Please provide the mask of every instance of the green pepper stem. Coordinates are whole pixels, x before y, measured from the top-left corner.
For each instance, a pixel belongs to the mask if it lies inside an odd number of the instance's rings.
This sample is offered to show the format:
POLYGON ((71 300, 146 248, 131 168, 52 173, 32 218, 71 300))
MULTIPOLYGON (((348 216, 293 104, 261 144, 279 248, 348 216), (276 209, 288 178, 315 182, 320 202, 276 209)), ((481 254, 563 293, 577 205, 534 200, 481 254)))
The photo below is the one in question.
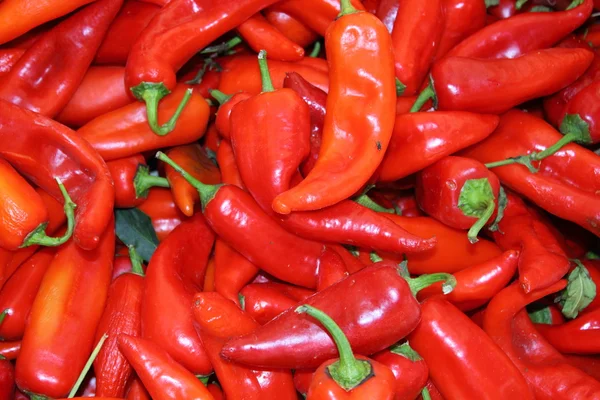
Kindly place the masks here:
POLYGON ((258 54, 258 61, 260 70, 260 74, 262 83, 262 92, 272 92, 275 90, 272 82, 268 67, 267 60, 267 53, 265 50, 261 50, 258 54))
POLYGON ((422 360, 422 357, 412 348, 408 342, 403 342, 405 343, 395 345, 390 348, 390 351, 395 354, 400 355, 408 359, 413 362, 416 362, 422 360))
POLYGON ((158 104, 161 99, 171 92, 161 83, 143 82, 137 86, 130 88, 135 97, 146 102, 146 108, 148 123, 153 132, 159 136, 163 136, 171 132, 175 128, 176 123, 185 107, 189 101, 191 97, 193 89, 187 89, 178 107, 170 120, 162 125, 158 124, 158 104))
POLYGON ((149 173, 149 167, 143 164, 139 164, 137 170, 136 174, 134 178, 134 187, 136 199, 143 198, 147 198, 149 190, 153 187, 163 187, 167 188, 170 187, 168 180, 164 177, 154 176, 149 173))
POLYGON ((45 231, 47 223, 42 223, 26 237, 21 247, 22 248, 34 245, 53 247, 61 245, 68 241, 73 234, 75 223, 75 217, 74 212, 76 205, 72 200, 63 184, 59 178, 56 178, 59 188, 64 199, 64 211, 67 218, 67 229, 63 236, 59 237, 48 237, 45 231))
POLYGON ((238 299, 240 304, 240 308, 243 310, 245 310, 245 296, 240 293, 238 293, 238 299))
POLYGON ((142 276, 145 276, 142 264, 143 260, 133 245, 129 245, 128 247, 129 255, 132 266, 132 273, 142 276))
POLYGON ((10 309, 4 309, 0 314, 0 325, 1 325, 6 317, 9 313, 10 309))
POLYGON ((374 251, 372 251, 369 256, 371 261, 371 262, 375 263, 383 261, 383 258, 380 256, 374 251))
POLYGON ((309 57, 315 58, 319 56, 321 49, 321 43, 320 41, 316 41, 310 54, 309 53, 309 57))
POLYGON ((94 361, 98 355, 104 343, 109 336, 105 333, 101 338, 91 354, 73 387, 68 396, 68 398, 74 398, 81 384, 85 378, 94 361))
POLYGON ((354 201, 359 204, 374 211, 379 212, 394 214, 395 210, 390 208, 386 208, 380 205, 374 201, 365 193, 364 193, 354 198, 354 201))
POLYGON ((489 201, 484 212, 481 216, 471 227, 468 232, 468 239, 471 244, 478 242, 478 235, 480 231, 485 225, 491 217, 495 209, 495 202, 493 201, 489 201))
POLYGON ((194 78, 190 80, 185 82, 186 84, 191 85, 196 85, 202 82, 202 80, 207 71, 211 69, 218 71, 222 71, 222 67, 211 57, 205 59, 202 68, 199 69, 194 78))
POLYGON ((444 281, 442 285, 442 292, 445 294, 452 292, 456 285, 456 278, 452 274, 444 273, 435 273, 422 275, 416 278, 403 277, 408 283, 412 293, 416 297, 419 291, 437 282, 444 281))
POLYGON ((350 14, 360 12, 351 4, 351 0, 340 0, 341 10, 339 14, 338 13, 338 18, 342 17, 342 16, 350 14))
POLYGON ((351 346, 347 338, 341 329, 332 318, 322 311, 309 305, 305 304, 297 308, 294 312, 301 313, 305 313, 318 320, 330 334, 336 344, 339 354, 339 360, 329 366, 328 370, 333 380, 344 389, 347 391, 351 390, 366 380, 372 374, 372 365, 367 361, 361 360, 357 360, 352 351, 351 346))
POLYGON ((424 104, 435 96, 435 92, 431 84, 430 84, 421 92, 413 105, 410 110, 411 113, 420 111, 424 104))
POLYGON ((201 381, 204 386, 207 386, 208 384, 209 378, 210 380, 211 375, 196 375, 196 378, 201 381))
POLYGON ((554 154, 561 149, 566 145, 570 143, 575 142, 579 139, 580 135, 573 133, 567 133, 559 140, 551 146, 547 147, 546 149, 540 152, 535 152, 530 155, 530 158, 534 161, 540 161, 554 154))
POLYGON ((220 105, 222 105, 228 101, 234 96, 232 95, 228 95, 218 90, 209 90, 210 95, 216 100, 218 101, 220 105))
POLYGON ((485 166, 489 169, 502 166, 514 164, 520 164, 524 166, 532 173, 537 173, 539 168, 534 167, 531 161, 531 157, 527 155, 519 156, 513 157, 503 160, 494 162, 486 163, 485 166))
POLYGON ((528 0, 517 0, 515 3, 515 9, 517 10, 521 10, 521 9, 525 3, 527 3, 528 0))
POLYGON ((574 8, 582 4, 584 0, 573 0, 570 4, 566 9, 567 10, 573 9, 574 8))
POLYGON ((431 400, 431 396, 427 387, 423 387, 422 392, 421 390, 422 400, 431 400))
POLYGON ((156 158, 164 162, 174 168, 177 172, 181 174, 184 179, 188 182, 198 191, 202 205, 202 209, 204 210, 209 202, 213 199, 220 187, 224 185, 221 184, 217 185, 208 185, 203 183, 196 179, 187 172, 165 154, 160 151, 156 153, 156 158))
POLYGON ((200 54, 208 54, 210 53, 225 54, 234 47, 242 43, 241 37, 236 36, 226 42, 213 46, 207 47, 200 52, 200 54))

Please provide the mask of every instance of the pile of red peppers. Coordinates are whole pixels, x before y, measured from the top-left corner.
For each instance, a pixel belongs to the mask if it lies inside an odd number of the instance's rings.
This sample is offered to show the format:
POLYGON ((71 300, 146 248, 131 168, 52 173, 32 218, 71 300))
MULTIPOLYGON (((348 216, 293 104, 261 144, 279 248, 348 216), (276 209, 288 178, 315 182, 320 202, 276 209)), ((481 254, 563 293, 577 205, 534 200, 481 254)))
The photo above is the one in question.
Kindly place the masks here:
POLYGON ((5 0, 0 1, 0 400, 88 398, 143 400, 343 400, 470 400, 600 400, 600 3, 596 0, 5 0))

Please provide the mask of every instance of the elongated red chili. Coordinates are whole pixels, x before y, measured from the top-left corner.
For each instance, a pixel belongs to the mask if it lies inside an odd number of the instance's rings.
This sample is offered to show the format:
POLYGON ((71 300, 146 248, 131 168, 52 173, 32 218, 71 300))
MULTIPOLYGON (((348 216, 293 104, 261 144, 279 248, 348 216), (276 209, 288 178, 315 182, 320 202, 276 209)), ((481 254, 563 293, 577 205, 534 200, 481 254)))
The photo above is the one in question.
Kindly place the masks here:
POLYGON ((596 310, 579 316, 573 320, 557 325, 536 324, 536 329, 552 346, 562 353, 581 354, 595 354, 599 353, 600 331, 600 310, 596 310))
POLYGON ((215 244, 215 291, 239 305, 239 293, 245 285, 252 281, 259 271, 259 268, 234 249, 218 238, 215 244))
POLYGON ((22 107, 52 118, 59 113, 73 95, 92 61, 105 33, 122 5, 123 0, 100 0, 80 10, 41 36, 23 55, 8 74, 4 75, 0 80, 0 98, 22 107))
POLYGON ((278 30, 283 33, 286 37, 302 47, 306 47, 317 40, 318 36, 315 32, 287 13, 271 9, 266 9, 263 13, 270 24, 274 26, 278 30))
POLYGON ((382 159, 392 134, 393 122, 389 116, 394 114, 396 96, 393 69, 393 55, 391 49, 391 38, 384 25, 372 14, 357 11, 348 0, 343 0, 340 16, 327 30, 325 44, 330 70, 330 88, 327 101, 327 111, 323 131, 323 140, 319 157, 313 169, 299 185, 278 195, 273 201, 273 209, 280 214, 288 214, 292 211, 316 210, 336 203, 349 197, 361 188, 375 171, 382 159), (348 92, 361 93, 367 97, 345 96, 348 92), (347 65, 355 65, 352 70, 337 71, 347 65), (351 31, 354 39, 344 40, 351 31), (353 109, 355 114, 347 114, 353 109))
POLYGON ((376 361, 387 366, 391 370, 394 375, 396 383, 395 388, 395 399, 415 399, 421 392, 427 381, 429 374, 429 370, 427 364, 419 354, 411 348, 408 342, 404 342, 393 346, 388 349, 373 355, 372 358, 376 361))
POLYGON ((272 59, 284 61, 296 61, 304 58, 304 49, 289 39, 274 27, 269 22, 262 14, 257 13, 239 25, 236 29, 250 47, 255 51, 265 50, 272 59))
POLYGON ((25 49, 17 48, 9 48, 5 49, 0 49, 0 76, 2 76, 10 72, 10 71, 26 51, 25 49))
POLYGON ((263 325, 270 321, 278 315, 297 304, 300 299, 295 299, 287 295, 277 288, 267 283, 253 283, 245 286, 239 293, 242 309, 259 324, 263 325))
POLYGON ((485 2, 477 0, 442 0, 441 4, 444 17, 443 19, 444 23, 443 29, 439 44, 437 47, 434 59, 440 59, 456 46, 458 43, 474 34, 484 27, 486 22, 486 11, 485 2))
POLYGON ((217 161, 221 171, 223 183, 234 185, 242 189, 245 188, 236 163, 232 147, 228 140, 221 141, 217 151, 217 161))

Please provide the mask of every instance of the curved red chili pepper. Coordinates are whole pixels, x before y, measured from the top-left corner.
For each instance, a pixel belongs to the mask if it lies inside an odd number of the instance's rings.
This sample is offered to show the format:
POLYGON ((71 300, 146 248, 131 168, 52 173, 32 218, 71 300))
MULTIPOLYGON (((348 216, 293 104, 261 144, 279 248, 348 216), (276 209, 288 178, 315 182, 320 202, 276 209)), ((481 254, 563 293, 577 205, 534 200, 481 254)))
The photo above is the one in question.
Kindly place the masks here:
POLYGON ((422 315, 421 322, 409 336, 409 341, 411 345, 427 363, 431 378, 444 397, 449 398, 476 398, 503 399, 514 397, 520 399, 535 399, 524 377, 511 360, 487 335, 464 314, 450 303, 440 298, 429 298, 422 303, 422 315), (489 369, 492 364, 494 367, 493 372, 489 369))
MULTIPOLYGON (((539 162, 537 173, 531 173, 523 165, 504 165, 493 169, 504 185, 526 197, 540 207, 557 216, 576 223, 596 235, 600 235, 600 210, 595 194, 600 188, 600 182, 596 177, 600 176, 600 158, 592 152, 576 144, 568 144, 560 150, 539 162)), ((491 163, 495 161, 529 154, 533 152, 540 153, 560 140, 563 136, 542 120, 536 117, 513 109, 501 117, 499 126, 494 133, 486 139, 464 151, 461 155, 473 158, 485 163, 491 163)))
POLYGON ((88 70, 79 86, 66 105, 56 117, 56 121, 74 128, 79 128, 94 119, 102 115, 130 104, 131 100, 124 85, 124 67, 109 66, 97 67, 92 66, 88 70))
POLYGON ((394 375, 396 381, 395 392, 395 399, 416 399, 426 384, 429 374, 429 370, 427 364, 419 354, 411 348, 407 341, 401 344, 397 344, 388 349, 371 356, 374 360, 388 367, 394 375))
POLYGON ((285 399, 296 400, 297 396, 294 388, 291 371, 281 370, 255 369, 224 360, 220 355, 221 348, 229 338, 251 333, 258 328, 259 324, 232 302, 217 293, 199 293, 194 297, 193 312, 197 327, 203 344, 213 364, 217 376, 228 399, 285 399))
POLYGON ((10 71, 26 51, 25 49, 17 48, 9 48, 5 49, 0 49, 0 77, 10 72, 10 71))
MULTIPOLYGON (((464 312, 474 310, 488 302, 491 298, 506 286, 511 280, 516 272, 519 258, 519 251, 509 250, 485 262, 476 264, 456 272, 453 274, 457 281, 457 285, 452 292, 444 296, 445 299, 464 312)), ((417 297, 420 301, 430 297, 442 295, 442 284, 436 283, 420 291, 417 297)))
POLYGON ((272 25, 289 39, 304 48, 314 42, 318 39, 318 35, 295 18, 288 14, 274 9, 269 8, 264 11, 263 12, 266 18, 269 22, 272 25))
POLYGON ((154 188, 149 191, 147 199, 137 207, 151 218, 152 224, 159 241, 163 241, 186 217, 179 209, 175 203, 172 193, 170 189, 162 188, 154 188))
MULTIPOLYGON (((221 141, 221 137, 219 136, 218 132, 214 123, 211 123, 208 127, 206 133, 204 137, 204 147, 216 153, 218 150, 221 141)), ((211 109, 211 114, 213 114, 212 111, 211 109)))
POLYGON ((94 335, 101 317, 110 284, 115 243, 114 226, 111 219, 95 250, 87 251, 80 248, 72 241, 59 249, 47 270, 30 312, 23 337, 23 342, 16 366, 16 379, 18 387, 31 393, 41 394, 52 397, 62 397, 71 390, 94 345, 94 335))
POLYGON ((18 268, 2 288, 0 292, 0 310, 8 310, 7 314, 0 325, 0 337, 4 340, 18 340, 22 338, 25 330, 26 321, 43 278, 55 254, 55 249, 48 248, 40 251, 33 255, 18 268))
POLYGON ((140 34, 153 18, 161 9, 155 5, 146 2, 133 0, 129 0, 124 2, 123 6, 111 24, 96 54, 94 61, 95 64, 125 65, 130 51, 140 34))
POLYGON ((562 353, 583 354, 593 355, 600 353, 600 310, 597 309, 579 316, 573 320, 560 324, 556 325, 536 324, 536 329, 554 348, 562 353))
POLYGON ((484 330, 508 356, 526 378, 537 399, 543 400, 548 399, 600 399, 600 383, 578 369, 571 366, 563 356, 539 335, 523 308, 528 304, 565 287, 566 281, 562 280, 545 289, 525 294, 517 283, 510 285, 495 296, 488 305, 484 317, 484 330))
MULTIPOLYGON (((343 258, 339 255, 338 251, 333 249, 328 246, 324 250, 319 267, 318 274, 317 291, 321 291, 345 278, 349 275, 348 269, 343 258)), ((355 269, 352 265, 351 269, 355 269)))
POLYGON ((239 294, 243 287, 252 281, 259 271, 259 268, 220 239, 217 239, 215 245, 215 291, 239 305, 239 294))
POLYGON ((57 199, 64 197, 56 184, 56 178, 61 180, 77 206, 75 210, 76 222, 73 236, 78 245, 87 249, 93 249, 98 245, 99 239, 112 216, 114 197, 114 191, 111 177, 105 163, 89 144, 69 129, 41 115, 0 100, 0 140, 3 144, 0 150, 0 155, 8 161, 21 173, 57 199))
POLYGON ((118 338, 119 349, 135 370, 153 399, 180 399, 213 400, 212 396, 202 382, 182 365, 178 363, 164 350, 158 345, 149 340, 122 334, 118 338))
POLYGON ((340 16, 327 30, 325 45, 330 67, 330 88, 327 101, 327 111, 323 132, 323 140, 319 158, 314 168, 300 184, 278 195, 273 201, 273 209, 280 214, 288 214, 292 211, 317 210, 334 204, 351 196, 365 184, 380 164, 392 134, 393 122, 390 116, 394 115, 396 98, 390 35, 383 24, 372 14, 357 11, 348 0, 344 0, 340 16), (340 73, 335 71, 348 65, 355 65, 352 70, 347 69, 340 73), (342 39, 351 31, 354 39, 347 41, 342 39), (347 92, 360 93, 360 96, 347 96, 347 92))
POLYGON ((243 38, 250 48, 257 52, 263 50, 267 51, 269 58, 282 61, 298 61, 304 57, 304 48, 298 45, 289 39, 278 30, 261 14, 257 13, 239 25, 236 29, 243 38))
MULTIPOLYGON (((190 305, 194 294, 203 288, 206 266, 214 241, 214 236, 201 213, 197 213, 192 217, 183 222, 160 243, 152 257, 147 269, 146 282, 141 312, 142 324, 142 336, 161 346, 181 365, 196 374, 208 374, 213 370, 208 357, 194 329, 190 305), (170 319, 163 323, 158 323, 168 314, 170 319)), ((152 390, 142 376, 145 385, 153 395, 152 390)))
POLYGON ((400 2, 391 35, 395 62, 395 74, 403 86, 403 95, 414 95, 420 88, 429 70, 444 28, 444 23, 440 22, 444 17, 441 0, 430 0, 425 2, 418 0, 406 0, 400 2))
POLYGON ((217 151, 217 161, 219 165, 224 183, 234 185, 240 188, 245 188, 243 183, 236 163, 234 154, 230 142, 226 140, 222 140, 217 151))
POLYGON ((455 112, 414 113, 396 115, 394 130, 390 144, 379 170, 379 181, 393 181, 405 177, 422 169, 449 155, 478 142, 491 134, 498 125, 499 117, 494 115, 486 115, 455 111, 455 112))
MULTIPOLYGON (((592 12, 592 0, 583 0, 578 7, 566 11, 556 12, 529 12, 499 21, 487 26, 465 39, 448 53, 448 57, 501 58, 514 58, 536 50, 548 48, 562 39, 585 22, 592 12), (552 29, 547 28, 552 25, 552 29)), ((509 0, 505 3, 514 3, 509 0)))
POLYGON ((107 165, 112 177, 115 188, 115 207, 120 208, 128 208, 138 206, 146 199, 149 189, 154 186, 168 186, 168 182, 163 178, 149 175, 145 159, 140 153, 132 156, 107 162, 107 165))
POLYGON ((59 113, 77 89, 92 61, 106 31, 122 5, 123 0, 100 0, 77 12, 40 37, 23 55, 8 74, 4 75, 0 80, 0 98, 46 116, 53 117, 59 113))
MULTIPOLYGON (((516 5, 516 1, 510 0, 497 0, 498 4, 487 8, 487 12, 492 16, 498 19, 507 19, 512 17, 516 15, 517 13, 516 5)), ((496 20, 493 21, 496 22, 496 20)))
MULTIPOLYGON (((442 0, 441 2, 444 19, 443 31, 433 59, 440 59, 455 47, 459 43, 484 27, 486 22, 486 11, 485 2, 477 0, 442 0)), ((509 3, 513 4, 515 3, 509 0, 509 3)))
MULTIPOLYGON (((306 303, 322 310, 337 322, 348 337, 354 351, 360 354, 372 354, 394 344, 413 330, 420 318, 419 305, 412 293, 409 284, 400 274, 396 264, 389 262, 381 262, 363 269, 307 299, 306 303), (335 299, 346 299, 341 303, 335 299)), ((277 318, 251 334, 230 340, 224 347, 221 354, 228 359, 249 365, 268 367, 289 368, 314 368, 336 355, 337 350, 331 338, 321 327, 309 317, 297 314, 293 309, 289 309, 277 318)), ((437 276, 437 280, 445 279, 445 276, 437 276)))
POLYGON ((600 358, 597 356, 585 356, 573 355, 565 354, 566 362, 574 367, 579 369, 591 376, 598 381, 600 378, 600 358))
MULTIPOLYGON (((145 107, 143 104, 135 103, 130 104, 100 116, 87 123, 76 132, 90 144, 106 160, 112 160, 151 150, 194 142, 204 135, 209 116, 209 107, 205 99, 195 92, 191 92, 188 103, 181 113, 175 129, 166 136, 161 136, 154 134, 148 124, 145 107)), ((162 101, 159 107, 158 114, 160 121, 172 114, 183 97, 188 96, 191 90, 185 85, 179 85, 172 93, 162 101)))
POLYGON ((228 96, 218 91, 211 91, 211 96, 217 99, 220 103, 220 105, 215 118, 215 125, 220 135, 227 140, 231 140, 230 135, 231 128, 230 127, 230 116, 233 109, 237 104, 252 97, 250 94, 243 92, 236 93, 230 96, 228 96))

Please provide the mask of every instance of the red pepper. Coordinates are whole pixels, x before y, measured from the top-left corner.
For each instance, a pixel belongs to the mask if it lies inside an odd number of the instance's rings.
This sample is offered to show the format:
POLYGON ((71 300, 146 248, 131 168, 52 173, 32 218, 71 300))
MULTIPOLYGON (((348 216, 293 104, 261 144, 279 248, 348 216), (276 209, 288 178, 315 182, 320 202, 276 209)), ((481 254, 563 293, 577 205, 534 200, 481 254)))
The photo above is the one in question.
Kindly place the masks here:
MULTIPOLYGON (((259 68, 254 55, 241 55, 222 60, 220 63, 223 68, 219 85, 218 90, 224 93, 235 93, 240 91, 254 95, 259 94, 262 86, 259 68)), ((283 82, 287 73, 292 72, 296 72, 301 75, 312 84, 316 86, 321 90, 328 91, 329 83, 329 78, 327 72, 317 69, 313 64, 309 64, 298 62, 293 63, 274 60, 269 62, 269 72, 274 86, 277 90, 283 87, 283 82)))
POLYGON ((374 14, 382 21, 390 33, 393 31, 394 23, 395 22, 399 6, 399 2, 392 0, 382 0, 377 2, 375 12, 371 12, 374 14))
MULTIPOLYGON (((360 354, 372 354, 388 347, 400 340, 413 330, 420 318, 420 307, 412 293, 432 282, 447 279, 447 274, 425 276, 408 282, 401 276, 396 263, 381 262, 359 271, 307 299, 306 303, 320 309, 336 321, 347 336, 354 351, 360 354)), ((227 359, 254 366, 286 368, 314 368, 336 355, 336 348, 330 336, 316 323, 309 317, 295 313, 293 309, 289 309, 277 318, 251 334, 230 340, 223 348, 222 355, 227 359)))
POLYGON ((127 393, 126 400, 151 400, 150 396, 145 388, 143 384, 140 380, 136 374, 130 382, 127 393))
POLYGON ((268 9, 263 12, 266 18, 269 22, 272 25, 289 39, 302 47, 306 47, 317 40, 318 36, 315 32, 287 13, 271 9, 268 9))
MULTIPOLYGON (((469 36, 448 53, 448 57, 498 58, 515 58, 530 52, 550 47, 562 39, 585 22, 592 12, 592 0, 579 1, 580 6, 566 11, 556 12, 527 12, 489 25, 469 36), (547 28, 552 25, 552 29, 547 28)), ((509 6, 515 2, 507 1, 505 2, 509 6)))
POLYGON ((320 366, 315 372, 307 396, 312 399, 372 399, 391 400, 395 398, 395 378, 389 368, 382 364, 362 356, 355 357, 350 344, 344 333, 331 317, 314 307, 308 305, 304 305, 297 308, 294 312, 307 314, 318 321, 334 339, 340 358, 327 361, 320 366))
POLYGON ((218 149, 221 139, 214 123, 211 123, 208 127, 204 139, 204 147, 216 153, 218 149))
POLYGON ((332 249, 340 256, 344 263, 347 272, 351 274, 363 268, 367 265, 350 253, 348 249, 340 245, 330 245, 327 249, 332 249))
MULTIPOLYGON (((201 0, 176 0, 163 7, 137 39, 128 56, 125 79, 126 87, 130 88, 134 97, 146 103, 149 126, 158 135, 165 135, 173 130, 173 126, 166 124, 159 126, 156 116, 158 102, 176 86, 176 73, 194 54, 225 33, 239 25, 251 16, 277 0, 228 0, 220 2, 212 2, 201 0)), ((180 105, 185 108, 185 99, 180 105)), ((175 114, 171 121, 178 119, 175 114)))
POLYGON ((234 185, 242 189, 245 187, 243 183, 236 163, 234 154, 230 142, 226 140, 222 140, 217 151, 217 159, 222 175, 223 183, 234 185))
POLYGON ((220 239, 217 239, 215 245, 215 291, 239 305, 239 293, 245 285, 252 281, 259 271, 259 268, 220 239))
POLYGON ((372 358, 376 361, 388 367, 394 375, 396 383, 395 386, 395 399, 399 400, 408 399, 415 399, 421 392, 427 381, 429 374, 429 370, 427 364, 419 354, 411 348, 408 342, 392 346, 391 348, 375 354, 372 358))
POLYGON ((417 0, 406 0, 399 3, 391 37, 393 45, 395 64, 395 73, 397 78, 403 86, 403 95, 414 95, 420 88, 431 65, 444 28, 444 23, 440 21, 444 19, 441 0, 430 0, 425 2, 417 0))
POLYGON ((113 281, 109 289, 106 305, 96 332, 96 342, 105 334, 109 335, 94 362, 94 369, 96 380, 96 397, 124 397, 126 385, 132 373, 132 369, 126 358, 119 351, 117 339, 120 334, 125 334, 135 336, 141 336, 141 305, 145 287, 141 260, 134 249, 130 249, 133 268, 131 271, 120 276, 113 281))
POLYGON ((536 324, 536 329, 554 348, 562 353, 581 354, 588 354, 590 355, 599 353, 600 333, 600 311, 599 309, 587 313, 565 323, 557 325, 536 324))
POLYGON ((289 39, 274 27, 270 23, 262 14, 257 13, 239 25, 236 29, 250 47, 257 52, 263 50, 267 51, 270 59, 285 61, 298 61, 304 57, 304 49, 289 39))
POLYGON ((77 206, 75 210, 76 222, 73 236, 78 245, 86 249, 93 249, 98 245, 99 239, 112 216, 114 193, 112 181, 106 165, 90 145, 71 130, 45 117, 0 100, 0 140, 3 144, 0 150, 0 155, 8 161, 22 174, 57 199, 64 198, 56 183, 56 178, 61 180, 77 206))
POLYGON ((281 370, 255 369, 224 360, 220 355, 221 348, 230 337, 250 334, 260 326, 252 318, 233 303, 217 293, 199 293, 194 297, 193 312, 199 334, 227 398, 232 400, 273 399, 285 399, 296 400, 297 396, 290 371, 281 370))
POLYGON ((88 70, 79 86, 66 105, 55 119, 59 122, 74 128, 79 128, 94 119, 102 115, 130 104, 131 100, 124 85, 124 67, 109 66, 97 67, 92 66, 88 70))
POLYGON ((22 346, 16 365, 16 379, 18 387, 29 392, 54 397, 64 396, 71 390, 94 345, 94 335, 103 311, 110 282, 115 243, 114 226, 111 219, 95 250, 87 251, 80 248, 72 241, 60 248, 53 259, 45 275, 30 312, 24 333, 22 346))
POLYGON ((489 170, 481 163, 475 160, 461 157, 449 156, 422 170, 417 174, 416 197, 420 208, 433 217, 451 227, 459 229, 469 229, 468 234, 469 241, 473 243, 478 241, 477 234, 487 224, 497 227, 499 221, 495 221, 493 216, 502 207, 500 195, 500 182, 494 173, 489 170))
POLYGON ((10 71, 22 56, 25 52, 25 49, 15 48, 8 48, 6 49, 0 49, 0 77, 10 72, 10 71))
POLYGON ((115 18, 109 28, 96 54, 94 61, 97 64, 125 65, 128 55, 136 40, 155 15, 160 11, 160 7, 144 2, 133 0, 126 0, 123 5, 119 13, 115 18))
POLYGON ((230 127, 230 116, 233 109, 237 104, 253 96, 244 92, 235 93, 234 95, 228 96, 218 91, 211 91, 211 96, 217 99, 221 104, 217 112, 215 121, 215 125, 220 135, 227 140, 231 140, 230 135, 231 128, 230 127))
POLYGON ((0 7, 0 40, 0 44, 5 43, 17 37, 46 22, 50 21, 67 14, 80 7, 92 1, 93 0, 44 0, 39 2, 26 4, 16 0, 10 0, 8 1, 3 1, 0 7))
MULTIPOLYGON (((464 312, 474 310, 488 302, 491 298, 506 286, 511 280, 516 272, 519 258, 519 251, 509 250, 499 256, 485 262, 477 264, 456 272, 453 274, 457 282, 455 289, 450 293, 444 296, 445 299, 464 312)), ((427 298, 435 296, 441 296, 443 291, 441 284, 436 283, 426 288, 419 292, 418 299, 422 301, 427 298)))
POLYGON ((15 360, 19 356, 21 348, 22 343, 19 339, 19 341, 14 341, 10 342, 4 341, 0 341, 0 356, 7 358, 9 360, 15 360))
MULTIPOLYGON (((442 0, 441 2, 444 18, 444 22, 443 31, 438 45, 436 51, 434 59, 440 59, 444 56, 462 41, 480 30, 485 26, 486 18, 486 11, 485 2, 477 0, 442 0)), ((514 2, 510 1, 508 2, 514 4, 514 2)))
POLYGON ((173 131, 169 135, 163 136, 156 135, 148 125, 145 106, 138 103, 133 103, 100 116, 87 123, 77 131, 79 135, 88 141, 105 160, 112 160, 155 149, 190 143, 200 139, 205 131, 209 116, 209 107, 204 98, 188 89, 186 85, 179 85, 170 96, 166 97, 158 109, 158 117, 161 122, 168 115, 180 112, 179 119, 173 131), (189 101, 182 111, 178 106, 181 99, 189 96, 189 101))
POLYGON ((600 379, 600 358, 597 356, 588 356, 568 355, 564 355, 568 363, 574 367, 579 369, 583 371, 587 374, 598 380, 600 379))
POLYGON ((163 241, 186 217, 175 204, 173 196, 170 189, 162 188, 154 188, 149 191, 148 198, 137 207, 151 218, 153 227, 158 237, 159 241, 163 241))
POLYGON ((0 356, 0 399, 9 400, 14 399, 15 387, 15 377, 13 364, 8 360, 0 356))
POLYGON ((560 121, 560 131, 565 135, 561 142, 565 141, 569 138, 573 138, 568 141, 578 141, 585 144, 595 144, 600 142, 600 111, 596 105, 600 96, 600 81, 594 81, 578 93, 570 100, 565 109, 565 113, 563 117, 560 121))
MULTIPOLYGON (((166 154, 185 169, 195 178, 208 184, 216 184, 221 183, 221 175, 218 167, 209 158, 205 150, 199 144, 190 144, 169 149, 166 154)), ((166 177, 171 188, 175 202, 179 208, 186 216, 191 217, 194 211, 194 205, 200 200, 196 189, 192 186, 177 172, 171 167, 166 164, 165 169, 166 177)))
MULTIPOLYGON (((596 288, 600 287, 600 260, 582 260, 581 262, 587 270, 589 274, 591 279, 596 286, 596 288)), ((600 309, 600 296, 595 296, 593 300, 582 310, 578 313, 581 315, 600 309)))
POLYGON ((100 0, 74 14, 41 36, 23 55, 7 75, 0 78, 0 98, 22 107, 52 118, 62 110, 76 90, 92 61, 106 31, 122 5, 123 0, 100 0))
POLYGON ((593 60, 593 53, 585 49, 553 48, 530 52, 513 59, 479 59, 462 56, 448 56, 434 64, 431 70, 430 85, 420 94, 411 111, 418 111, 427 100, 434 97, 436 110, 457 110, 500 114, 521 103, 552 94, 568 86, 583 74, 593 60), (547 72, 540 75, 540 69, 547 72))
POLYGON ((540 170, 536 173, 529 172, 523 165, 505 165, 513 161, 493 162, 499 160, 526 155, 534 160, 548 150, 555 151, 552 146, 563 137, 549 125, 542 120, 523 112, 512 110, 502 116, 498 128, 489 138, 464 151, 462 155, 476 159, 491 166, 502 165, 493 170, 504 185, 519 193, 550 213, 576 223, 599 236, 600 211, 595 193, 600 189, 600 185, 595 178, 600 172, 600 158, 594 153, 575 144, 568 144, 552 155, 542 159, 536 167, 540 170))
POLYGON ((315 371, 313 368, 308 370, 294 370, 293 373, 294 385, 296 389, 302 396, 306 397, 315 371))
POLYGON ((122 334, 118 336, 119 349, 135 370, 153 399, 179 399, 212 400, 212 396, 201 381, 184 367, 178 363, 164 350, 159 345, 148 340, 127 335, 122 334))
MULTIPOLYGON (((338 251, 326 246, 324 253, 321 257, 321 261, 318 272, 317 291, 321 291, 347 277, 349 273, 344 260, 339 254, 338 251)), ((350 269, 355 269, 352 265, 350 269)))
POLYGON ((7 314, 0 326, 0 337, 4 340, 18 340, 22 338, 25 330, 26 321, 43 278, 54 256, 55 249, 45 249, 38 252, 32 256, 19 267, 6 283, 0 292, 0 310, 8 310, 7 314))
MULTIPOLYGON (((252 283, 244 287, 239 293, 242 309, 254 320, 259 324, 263 325, 270 321, 281 313, 294 306, 302 299, 295 299, 286 294, 276 287, 269 283, 252 283)), ((309 297, 311 292, 305 297, 309 297)))
POLYGON ((134 207, 141 204, 147 197, 149 189, 154 186, 159 186, 164 187, 170 184, 163 178, 149 175, 145 159, 140 153, 132 156, 107 162, 107 165, 113 179, 115 187, 115 207, 120 208, 127 208, 134 207))
MULTIPOLYGON (((161 346, 182 366, 196 374, 209 374, 212 370, 211 364, 194 328, 190 305, 194 294, 203 288, 206 266, 214 241, 214 236, 201 213, 197 213, 192 217, 181 223, 157 248, 147 268, 146 283, 141 311, 142 325, 142 336, 161 346), (165 315, 169 315, 168 321, 162 322, 165 315)), ((152 389, 142 375, 145 385, 153 396, 152 389)))
POLYGON ((485 333, 457 308, 445 300, 431 297, 422 303, 422 320, 409 337, 409 342, 428 365, 431 378, 445 398, 475 398, 498 399, 516 398, 521 399, 535 399, 525 379, 511 360, 485 333))
POLYGON ((482 140, 491 134, 498 124, 499 118, 494 115, 484 115, 465 112, 455 111, 451 112, 417 113, 400 114, 396 116, 393 135, 387 152, 379 169, 379 181, 393 181, 403 178, 424 168, 447 156, 482 140))
POLYGON ((537 399, 600 399, 600 383, 578 369, 569 365, 565 358, 539 335, 523 308, 528 304, 565 287, 566 281, 562 280, 547 288, 526 294, 522 290, 516 283, 509 286, 496 295, 488 305, 484 317, 484 330, 508 356, 526 378, 537 399))
POLYGON ((391 38, 384 25, 372 14, 357 11, 348 0, 343 0, 340 16, 327 30, 325 44, 330 70, 330 88, 327 101, 327 110, 323 131, 323 140, 319 157, 313 169, 300 184, 278 195, 273 201, 273 209, 280 214, 288 214, 292 211, 317 210, 337 203, 356 193, 369 179, 380 163, 390 140, 393 128, 393 122, 389 115, 394 115, 396 97, 393 70, 393 55, 391 51, 391 38), (344 39, 351 31, 354 39, 348 42, 344 39), (341 72, 337 70, 350 65, 354 66, 341 72), (347 96, 347 92, 360 93, 356 96, 347 96))
POLYGON ((419 399, 424 400, 445 400, 444 398, 437 388, 430 379, 428 379, 426 384, 425 389, 427 389, 430 399, 426 399, 423 395, 423 393, 419 399))

